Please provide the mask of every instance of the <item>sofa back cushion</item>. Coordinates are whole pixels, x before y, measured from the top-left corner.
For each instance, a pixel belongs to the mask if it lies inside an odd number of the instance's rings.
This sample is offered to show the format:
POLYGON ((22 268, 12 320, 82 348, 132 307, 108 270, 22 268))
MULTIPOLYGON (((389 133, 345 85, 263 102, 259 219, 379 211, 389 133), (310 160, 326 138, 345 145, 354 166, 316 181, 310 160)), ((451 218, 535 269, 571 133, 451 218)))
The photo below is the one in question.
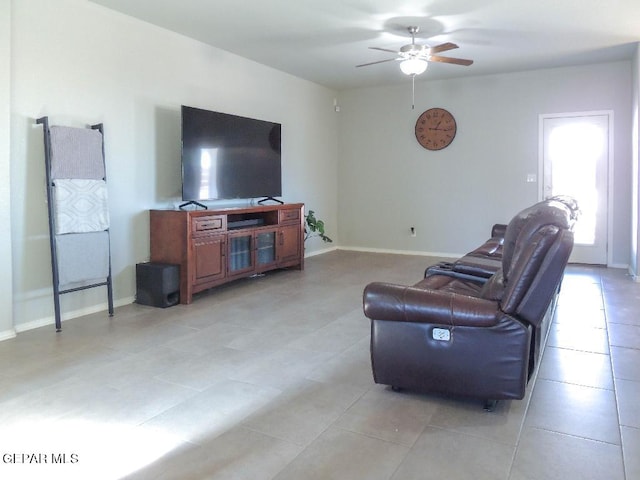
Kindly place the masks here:
POLYGON ((525 320, 532 324, 539 326, 543 320, 544 315, 560 285, 573 245, 573 232, 553 226, 545 226, 539 230, 530 243, 517 250, 512 263, 512 270, 510 279, 506 283, 501 302, 501 309, 506 313, 525 320))
POLYGON ((563 229, 572 229, 574 218, 574 212, 565 202, 551 198, 538 203, 522 211, 513 217, 506 228, 503 246, 502 262, 503 274, 505 278, 505 282, 508 282, 511 272, 513 258, 516 251, 516 245, 525 245, 531 241, 534 235, 538 232, 540 228, 546 225, 553 225, 563 229))

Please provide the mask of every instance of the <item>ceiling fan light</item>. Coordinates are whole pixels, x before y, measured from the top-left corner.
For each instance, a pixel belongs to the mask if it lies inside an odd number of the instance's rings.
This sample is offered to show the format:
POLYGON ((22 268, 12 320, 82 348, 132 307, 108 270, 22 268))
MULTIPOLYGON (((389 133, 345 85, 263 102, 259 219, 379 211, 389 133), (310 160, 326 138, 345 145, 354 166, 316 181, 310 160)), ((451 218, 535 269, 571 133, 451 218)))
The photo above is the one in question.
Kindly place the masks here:
POLYGON ((428 63, 426 60, 414 58, 404 60, 400 63, 400 67, 402 72, 407 75, 418 75, 423 73, 427 69, 428 63))

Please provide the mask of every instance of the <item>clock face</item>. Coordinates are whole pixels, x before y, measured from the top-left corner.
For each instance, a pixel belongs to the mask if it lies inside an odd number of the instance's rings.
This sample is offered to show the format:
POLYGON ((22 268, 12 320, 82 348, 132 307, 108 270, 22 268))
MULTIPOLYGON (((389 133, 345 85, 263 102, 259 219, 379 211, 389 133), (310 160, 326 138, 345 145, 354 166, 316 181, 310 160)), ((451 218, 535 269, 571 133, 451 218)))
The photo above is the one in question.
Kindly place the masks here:
POLYGON ((457 129, 455 120, 451 113, 444 109, 440 108, 432 108, 422 113, 417 120, 415 127, 415 132, 416 138, 420 145, 429 150, 440 150, 446 147, 452 142, 455 137, 457 129))

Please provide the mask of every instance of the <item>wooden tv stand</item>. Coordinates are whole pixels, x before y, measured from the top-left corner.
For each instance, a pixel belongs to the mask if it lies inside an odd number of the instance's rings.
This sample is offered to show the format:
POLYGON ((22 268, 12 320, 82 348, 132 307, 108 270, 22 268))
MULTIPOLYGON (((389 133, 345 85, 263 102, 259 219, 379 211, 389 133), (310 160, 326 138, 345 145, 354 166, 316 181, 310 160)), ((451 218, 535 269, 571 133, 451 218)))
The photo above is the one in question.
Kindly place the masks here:
POLYGON ((288 267, 304 268, 304 203, 207 210, 150 210, 150 262, 180 264, 180 304, 191 304, 193 294, 240 278, 271 270, 288 267))

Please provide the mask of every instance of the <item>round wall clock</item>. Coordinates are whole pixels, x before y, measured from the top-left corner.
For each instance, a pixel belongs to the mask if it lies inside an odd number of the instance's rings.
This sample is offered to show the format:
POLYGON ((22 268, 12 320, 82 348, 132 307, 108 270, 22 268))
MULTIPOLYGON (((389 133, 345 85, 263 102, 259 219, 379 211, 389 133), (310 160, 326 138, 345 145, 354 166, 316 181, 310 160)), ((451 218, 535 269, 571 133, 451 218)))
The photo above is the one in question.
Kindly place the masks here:
POLYGON ((455 137, 457 129, 456 123, 452 114, 446 110, 441 108, 431 108, 422 113, 416 121, 415 130, 416 139, 420 145, 429 150, 440 150, 446 147, 452 142, 455 137))

